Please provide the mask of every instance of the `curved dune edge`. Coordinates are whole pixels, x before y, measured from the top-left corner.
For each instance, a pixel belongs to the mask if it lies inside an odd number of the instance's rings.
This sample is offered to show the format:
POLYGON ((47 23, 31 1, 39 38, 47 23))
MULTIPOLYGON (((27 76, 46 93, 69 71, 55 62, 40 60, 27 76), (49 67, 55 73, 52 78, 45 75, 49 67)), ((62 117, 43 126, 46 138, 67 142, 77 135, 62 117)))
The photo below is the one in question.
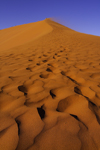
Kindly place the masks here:
POLYGON ((0 51, 3 51, 17 46, 25 44, 34 40, 46 34, 47 34, 53 30, 53 29, 49 24, 48 25, 44 19, 43 21, 41 21, 33 23, 21 25, 5 29, 1 30, 0 33, 0 51))
MULTIPOLYGON (((24 25, 18 27, 10 28, 11 32, 12 31, 18 28, 23 29, 23 33, 20 33, 19 37, 25 43, 21 44, 9 49, 5 49, 0 55, 0 150, 70 150, 100 150, 100 37, 79 33, 61 25, 49 19, 45 20, 37 23, 24 25), (38 33, 39 38, 35 39, 27 38, 25 37, 25 33, 29 33, 34 30, 38 33), (32 27, 36 24, 38 27, 32 27), (47 28, 45 31, 44 27, 47 28), (41 31, 40 33, 39 28, 41 31)), ((19 38, 18 37, 13 37, 12 39, 8 38, 14 43, 14 39, 19 38)), ((12 37, 9 34, 8 37, 12 37)))

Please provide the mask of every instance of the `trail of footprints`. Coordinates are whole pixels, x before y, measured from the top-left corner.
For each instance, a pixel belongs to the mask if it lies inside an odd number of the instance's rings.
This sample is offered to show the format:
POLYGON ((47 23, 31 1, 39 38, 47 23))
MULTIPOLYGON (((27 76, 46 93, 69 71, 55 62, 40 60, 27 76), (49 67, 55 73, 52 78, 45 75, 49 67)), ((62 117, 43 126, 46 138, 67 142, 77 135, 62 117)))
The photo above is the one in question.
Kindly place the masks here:
MULTIPOLYGON (((23 53, 19 56, 15 56, 11 54, 5 57, 10 57, 13 61, 13 63, 7 65, 11 65, 11 71, 7 76, 3 70, 1 66, 1 73, 5 77, 1 79, 6 81, 4 82, 0 81, 1 85, 0 89, 0 113, 1 111, 0 131, 1 141, 5 137, 2 148, 6 139, 6 135, 9 134, 9 143, 7 143, 7 150, 15 149, 18 150, 24 150, 26 149, 31 150, 35 149, 38 144, 39 139, 43 138, 45 140, 43 133, 48 134, 49 130, 52 129, 50 133, 56 127, 59 128, 60 124, 59 120, 66 123, 67 120, 75 123, 77 129, 77 133, 74 133, 76 137, 79 134, 80 139, 84 141, 82 144, 87 144, 87 150, 91 148, 96 149, 95 144, 100 147, 100 94, 100 73, 98 68, 96 68, 97 62, 84 62, 80 63, 81 61, 77 63, 77 59, 76 59, 77 53, 73 56, 66 48, 60 47, 61 50, 55 53, 51 53, 49 50, 46 54, 44 53, 34 54, 27 57, 23 53), (90 148, 88 146, 88 141, 84 140, 85 134, 86 134, 91 144, 90 148), (17 67, 16 61, 20 61, 21 61, 17 67), (14 142, 13 146, 11 148, 11 142, 14 142), (76 63, 72 66, 74 59, 76 63), (27 116, 27 122, 25 119, 27 116), (78 129, 80 126, 80 132, 78 129), (95 133, 91 131, 95 130, 95 133), (9 118, 10 122, 7 121, 9 118), (89 133, 91 132, 91 137, 89 133), (80 136, 82 132, 82 137, 80 136), (98 135, 96 138, 96 133, 98 135), (2 123, 5 122, 5 125, 2 123), (91 139, 92 136, 93 142, 91 139), (86 75, 84 78, 84 74, 86 75), (42 131, 42 135, 40 134, 42 131), (20 77, 19 72, 21 75, 20 77), (20 66, 21 64, 22 68, 20 66), (1 116, 4 115, 4 117, 1 116)), ((2 66, 6 67, 5 66, 5 61, 2 66)), ((69 129, 65 132, 67 132, 73 129, 69 129)), ((7 58, 0 58, 5 60, 7 58)), ((78 55, 82 56, 80 53, 78 55)), ((80 147, 78 144, 78 149, 80 147)))

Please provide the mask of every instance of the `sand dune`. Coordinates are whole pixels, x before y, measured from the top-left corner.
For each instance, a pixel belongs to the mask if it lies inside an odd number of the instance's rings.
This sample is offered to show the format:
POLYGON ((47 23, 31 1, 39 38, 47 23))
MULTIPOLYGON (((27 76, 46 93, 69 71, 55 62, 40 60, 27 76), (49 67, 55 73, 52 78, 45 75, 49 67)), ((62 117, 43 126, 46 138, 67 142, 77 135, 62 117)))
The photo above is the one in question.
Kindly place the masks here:
POLYGON ((16 26, 14 27, 5 29, 0 31, 0 49, 3 50, 10 49, 10 48, 25 44, 36 39, 37 38, 38 38, 52 31, 53 30, 51 26, 44 21, 40 21, 35 23, 25 24, 20 26, 16 26))
POLYGON ((45 19, 45 20, 34 23, 8 28, 0 31, 0 150, 70 150, 100 150, 100 37, 85 34, 74 31, 49 19, 45 19))

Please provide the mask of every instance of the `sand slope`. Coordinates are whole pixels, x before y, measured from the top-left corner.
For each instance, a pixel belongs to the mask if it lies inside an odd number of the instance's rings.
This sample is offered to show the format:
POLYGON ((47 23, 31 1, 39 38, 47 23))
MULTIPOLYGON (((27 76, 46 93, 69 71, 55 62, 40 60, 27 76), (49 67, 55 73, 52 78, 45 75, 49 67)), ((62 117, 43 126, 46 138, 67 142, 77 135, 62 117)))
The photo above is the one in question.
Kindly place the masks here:
POLYGON ((5 29, 0 31, 0 49, 3 50, 10 49, 10 48, 25 44, 36 39, 37 38, 38 38, 52 31, 53 30, 51 26, 44 21, 41 21, 37 22, 28 24, 20 25, 22 26, 17 26, 5 29))
POLYGON ((44 21, 14 27, 6 29, 0 31, 0 150, 70 150, 100 150, 100 37, 79 33, 61 25, 49 19, 45 19, 44 21))

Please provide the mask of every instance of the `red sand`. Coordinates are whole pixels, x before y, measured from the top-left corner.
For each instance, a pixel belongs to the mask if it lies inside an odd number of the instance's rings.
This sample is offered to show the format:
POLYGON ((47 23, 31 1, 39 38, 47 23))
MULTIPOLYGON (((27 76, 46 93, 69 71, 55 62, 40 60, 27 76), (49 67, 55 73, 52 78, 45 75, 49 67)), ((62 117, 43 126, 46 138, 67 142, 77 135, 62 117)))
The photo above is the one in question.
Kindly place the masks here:
POLYGON ((45 19, 44 21, 8 28, 9 29, 0 30, 0 150, 100 150, 100 37, 79 33, 61 25, 49 19, 45 19))

